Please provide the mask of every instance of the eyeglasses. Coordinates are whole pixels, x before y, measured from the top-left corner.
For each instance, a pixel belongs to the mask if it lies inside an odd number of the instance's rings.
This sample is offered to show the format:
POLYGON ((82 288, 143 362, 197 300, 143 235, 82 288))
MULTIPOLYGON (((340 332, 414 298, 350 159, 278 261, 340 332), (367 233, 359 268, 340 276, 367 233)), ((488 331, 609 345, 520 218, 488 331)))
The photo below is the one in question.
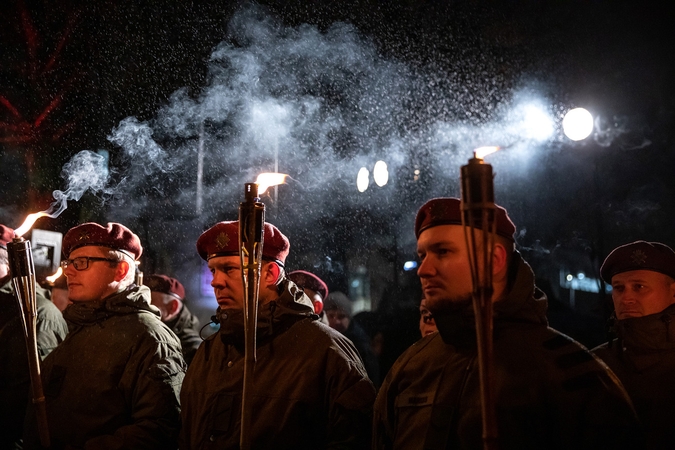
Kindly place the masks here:
POLYGON ((109 258, 95 257, 79 257, 72 259, 68 259, 61 261, 60 265, 64 270, 71 264, 77 271, 81 271, 86 270, 89 266, 89 261, 96 261, 119 262, 117 260, 109 258))

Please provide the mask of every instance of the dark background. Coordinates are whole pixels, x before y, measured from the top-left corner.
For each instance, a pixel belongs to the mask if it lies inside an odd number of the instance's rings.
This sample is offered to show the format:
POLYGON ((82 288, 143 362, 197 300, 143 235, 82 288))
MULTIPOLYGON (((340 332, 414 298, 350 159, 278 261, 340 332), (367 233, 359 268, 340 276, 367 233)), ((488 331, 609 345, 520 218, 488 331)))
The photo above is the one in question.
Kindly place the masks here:
MULTIPOLYGON (((613 1, 362 1, 259 1, 257 13, 272 18, 280 29, 297 30, 306 27, 328 35, 336 22, 346 23, 377 55, 373 61, 393 61, 409 82, 408 87, 392 89, 391 131, 383 130, 377 136, 400 135, 405 145, 385 187, 357 195, 353 180, 336 168, 358 166, 363 158, 386 155, 384 149, 363 151, 349 121, 331 137, 330 158, 340 175, 335 177, 323 162, 326 155, 309 153, 306 166, 281 153, 280 170, 293 178, 267 199, 268 217, 292 239, 289 267, 314 271, 328 282, 329 287, 369 301, 369 307, 402 319, 391 326, 404 328, 408 341, 415 337, 414 303, 420 298, 415 274, 403 269, 403 262, 415 258, 412 224, 418 206, 433 196, 458 196, 459 167, 472 155, 455 145, 442 152, 419 137, 436 122, 481 127, 492 123, 500 107, 524 86, 541 94, 558 123, 566 110, 584 105, 597 117, 594 135, 574 144, 559 133, 527 159, 494 155, 496 197, 519 227, 518 244, 549 295, 551 323, 591 347, 602 340, 609 306, 601 294, 566 289, 559 278, 580 272, 596 278, 599 265, 613 247, 641 238, 674 245, 673 60, 672 14, 661 2, 613 1), (321 180, 322 190, 306 189, 307 183, 321 180)), ((210 54, 223 41, 234 48, 248 48, 247 37, 232 31, 230 20, 246 3, 217 1, 72 1, 8 0, 0 13, 0 222, 17 228, 25 215, 49 207, 54 189, 63 189, 62 166, 81 150, 107 149, 113 189, 103 193, 88 192, 57 219, 40 219, 39 228, 63 232, 83 221, 123 221, 142 237, 145 249, 141 267, 146 273, 163 272, 181 278, 205 322, 214 305, 200 286, 200 261, 193 249, 198 234, 218 220, 235 219, 243 181, 253 181, 251 174, 271 169, 252 151, 250 159, 227 165, 230 150, 222 145, 205 157, 204 182, 211 191, 201 212, 185 199, 193 188, 197 164, 184 159, 170 171, 145 172, 107 136, 128 116, 154 126, 159 110, 173 103, 176 90, 193 100, 213 81, 210 54), (228 183, 221 196, 214 194, 224 181, 228 183)), ((362 67, 312 81, 302 92, 348 111, 347 102, 369 95, 368 67, 362 67)), ((153 135, 164 149, 176 149, 189 140, 164 130, 153 135)), ((230 136, 230 123, 213 121, 205 125, 208 136, 230 136)), ((376 110, 354 114, 353 127, 376 110)), ((375 124, 383 129, 389 124, 386 117, 375 124)))

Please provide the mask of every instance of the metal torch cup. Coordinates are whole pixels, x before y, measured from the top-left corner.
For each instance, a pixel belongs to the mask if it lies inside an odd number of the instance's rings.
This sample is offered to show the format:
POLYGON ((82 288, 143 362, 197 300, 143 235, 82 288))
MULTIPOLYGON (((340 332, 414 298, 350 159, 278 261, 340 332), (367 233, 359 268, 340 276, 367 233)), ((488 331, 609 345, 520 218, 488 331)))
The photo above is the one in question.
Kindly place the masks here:
POLYGON ((12 280, 19 306, 26 344, 32 391, 32 401, 35 407, 40 443, 45 448, 50 448, 50 440, 47 420, 46 405, 40 372, 40 360, 37 345, 37 316, 36 293, 36 282, 35 271, 30 242, 20 237, 16 237, 7 246, 10 268, 12 276, 12 280))
POLYGON ((240 203, 239 212, 239 243, 243 285, 244 289, 244 313, 245 357, 241 413, 240 444, 240 450, 249 450, 251 446, 251 425, 253 412, 251 402, 253 391, 253 377, 256 359, 256 334, 259 293, 259 282, 261 270, 265 217, 265 206, 258 196, 258 183, 245 183, 245 201, 240 203))
POLYGON ((493 348, 493 313, 492 296, 493 292, 492 277, 492 262, 494 238, 496 231, 496 206, 494 202, 494 194, 492 166, 485 163, 482 159, 474 157, 465 165, 461 167, 461 197, 462 220, 471 269, 473 289, 472 295, 475 318, 481 393, 483 437, 484 449, 497 449, 497 425, 495 401, 493 348))

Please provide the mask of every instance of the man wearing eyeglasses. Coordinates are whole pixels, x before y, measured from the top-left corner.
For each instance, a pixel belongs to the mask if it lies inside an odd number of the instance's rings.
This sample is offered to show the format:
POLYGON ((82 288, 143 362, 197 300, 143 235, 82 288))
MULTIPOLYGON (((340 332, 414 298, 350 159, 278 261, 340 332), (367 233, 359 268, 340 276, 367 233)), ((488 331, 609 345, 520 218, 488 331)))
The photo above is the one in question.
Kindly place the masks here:
MULTIPOLYGON (((62 266, 68 279, 69 298, 73 303, 63 313, 71 331, 67 339, 44 360, 42 371, 52 449, 72 448, 95 449, 176 449, 180 422, 179 392, 185 369, 180 343, 174 333, 161 322, 159 309, 151 305, 151 294, 147 287, 134 285, 135 261, 143 254, 139 237, 119 223, 108 223, 106 227, 93 223, 86 223, 73 228, 64 236, 62 266)), ((26 417, 25 448, 39 448, 34 417, 31 410, 26 417)))
MULTIPOLYGON (((20 448, 26 406, 29 400, 30 380, 26 347, 20 309, 11 281, 12 275, 9 269, 7 245, 14 238, 14 230, 0 223, 0 426, 0 449, 13 448, 20 448)), ((45 290, 36 285, 37 327, 37 346, 40 357, 43 358, 53 350, 66 337, 68 330, 66 323, 57 307, 47 299, 45 290)))

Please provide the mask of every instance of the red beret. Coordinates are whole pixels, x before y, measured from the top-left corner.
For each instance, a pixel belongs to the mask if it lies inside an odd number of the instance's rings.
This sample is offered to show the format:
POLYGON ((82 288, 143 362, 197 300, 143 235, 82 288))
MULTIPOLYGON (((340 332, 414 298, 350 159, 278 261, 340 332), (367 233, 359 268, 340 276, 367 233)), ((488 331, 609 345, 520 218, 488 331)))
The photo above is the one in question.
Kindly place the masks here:
MULTIPOLYGON (((198 238, 197 245, 197 250, 201 258, 208 261, 210 258, 220 256, 235 256, 239 255, 239 221, 224 221, 216 224, 207 230, 198 238)), ((288 255, 290 247, 290 241, 273 225, 266 221, 264 230, 263 257, 278 262, 283 266, 288 255)))
MULTIPOLYGON (((423 231, 429 228, 441 225, 462 225, 461 201, 457 198, 435 198, 424 204, 418 211, 415 222, 415 232, 417 239, 423 231)), ((501 236, 515 242, 514 235, 516 228, 503 207, 497 205, 496 216, 496 233, 501 236)))
POLYGON ((141 256, 143 249, 139 238, 125 226, 118 223, 109 223, 104 227, 96 223, 85 223, 70 229, 63 238, 62 247, 62 251, 67 259, 71 252, 79 247, 88 246, 101 246, 124 252, 136 260, 141 256))
POLYGON ((7 243, 11 242, 15 235, 15 234, 14 230, 4 225, 0 224, 0 247, 1 247, 5 249, 8 247, 6 247, 7 243))
POLYGON ((322 299, 327 299, 329 292, 326 283, 317 276, 309 272, 301 270, 296 270, 288 274, 288 278, 301 288, 306 288, 315 291, 321 295, 322 299))
POLYGON ((614 275, 624 272, 636 270, 647 270, 661 273, 675 279, 675 252, 668 246, 664 244, 656 242, 637 241, 619 247, 613 250, 607 257, 603 263, 600 270, 601 276, 606 283, 611 283, 611 280, 614 275))
POLYGON ((153 274, 146 278, 144 284, 152 291, 173 295, 181 300, 185 299, 185 291, 183 286, 177 279, 169 277, 165 275, 157 274, 153 274))

